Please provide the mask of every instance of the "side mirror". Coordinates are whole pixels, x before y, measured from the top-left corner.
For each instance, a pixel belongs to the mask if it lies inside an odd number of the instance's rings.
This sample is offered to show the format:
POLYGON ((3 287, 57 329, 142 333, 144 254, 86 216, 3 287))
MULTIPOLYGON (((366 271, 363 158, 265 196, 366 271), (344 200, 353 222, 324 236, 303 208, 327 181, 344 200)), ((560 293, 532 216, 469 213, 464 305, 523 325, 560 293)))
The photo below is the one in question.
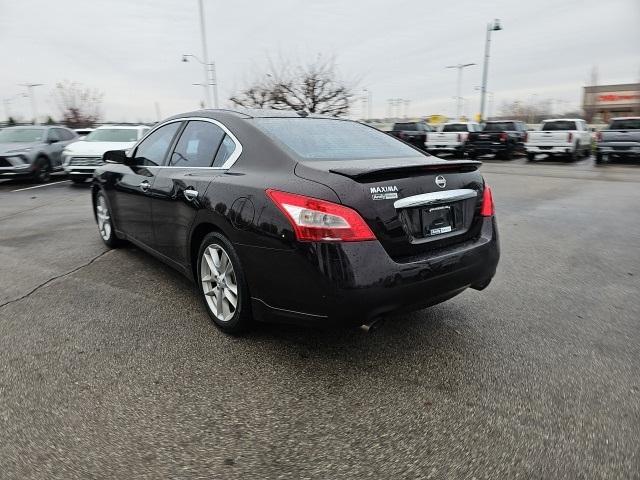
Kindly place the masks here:
POLYGON ((113 150, 103 153, 103 161, 111 163, 115 163, 126 164, 128 160, 125 150, 113 150))

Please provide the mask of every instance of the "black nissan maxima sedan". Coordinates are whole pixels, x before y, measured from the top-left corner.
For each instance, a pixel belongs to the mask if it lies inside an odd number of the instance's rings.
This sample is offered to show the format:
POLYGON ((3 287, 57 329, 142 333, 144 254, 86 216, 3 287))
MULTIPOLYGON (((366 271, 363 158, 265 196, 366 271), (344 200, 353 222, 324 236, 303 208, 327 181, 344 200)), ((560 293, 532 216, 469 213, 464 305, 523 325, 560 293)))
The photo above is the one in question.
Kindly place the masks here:
POLYGON ((499 258, 499 242, 491 190, 478 171, 480 161, 443 161, 373 128, 357 122, 302 113, 267 110, 205 110, 178 115, 161 122, 128 151, 111 151, 104 154, 105 164, 95 171, 92 188, 93 207, 102 240, 112 248, 128 240, 195 281, 211 319, 221 329, 232 334, 246 329, 253 320, 294 322, 319 325, 340 324, 368 325, 388 313, 420 309, 449 299, 467 288, 484 289, 494 276, 499 258))

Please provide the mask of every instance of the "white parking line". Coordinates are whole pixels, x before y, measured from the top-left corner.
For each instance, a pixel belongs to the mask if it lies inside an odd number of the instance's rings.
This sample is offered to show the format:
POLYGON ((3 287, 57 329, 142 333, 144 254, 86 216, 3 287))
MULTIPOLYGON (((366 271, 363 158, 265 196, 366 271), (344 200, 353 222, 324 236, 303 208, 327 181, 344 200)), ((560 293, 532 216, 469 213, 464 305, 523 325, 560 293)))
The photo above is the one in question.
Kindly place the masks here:
POLYGON ((69 180, 64 180, 62 181, 55 182, 39 185, 13 190, 10 191, 12 192, 16 192, 33 189, 45 187, 58 184, 63 183, 69 182, 69 180))

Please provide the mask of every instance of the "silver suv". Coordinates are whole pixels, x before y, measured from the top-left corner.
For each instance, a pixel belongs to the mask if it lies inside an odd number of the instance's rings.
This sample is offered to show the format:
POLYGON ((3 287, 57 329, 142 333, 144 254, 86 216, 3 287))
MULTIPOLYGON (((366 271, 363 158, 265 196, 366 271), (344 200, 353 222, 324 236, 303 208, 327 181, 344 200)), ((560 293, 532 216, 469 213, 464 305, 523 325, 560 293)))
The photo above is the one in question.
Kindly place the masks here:
POLYGON ((69 144, 78 140, 78 135, 72 130, 57 126, 17 126, 6 128, 0 131, 0 179, 6 178, 29 177, 38 182, 44 182, 49 180, 51 172, 62 170, 62 151, 69 144))

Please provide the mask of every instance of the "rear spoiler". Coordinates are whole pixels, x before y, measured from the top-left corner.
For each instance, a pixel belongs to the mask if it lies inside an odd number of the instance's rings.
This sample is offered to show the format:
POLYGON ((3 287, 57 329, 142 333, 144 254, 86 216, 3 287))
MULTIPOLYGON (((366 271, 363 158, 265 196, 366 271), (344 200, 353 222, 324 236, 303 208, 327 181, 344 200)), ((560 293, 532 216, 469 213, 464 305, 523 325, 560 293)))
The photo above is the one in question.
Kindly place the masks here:
POLYGON ((347 166, 343 167, 330 169, 331 173, 342 175, 355 180, 362 180, 380 177, 391 177, 398 174, 413 174, 443 172, 469 172, 476 171, 482 163, 481 161, 463 160, 453 160, 434 163, 401 165, 395 165, 387 167, 370 168, 362 167, 351 167, 347 166))

